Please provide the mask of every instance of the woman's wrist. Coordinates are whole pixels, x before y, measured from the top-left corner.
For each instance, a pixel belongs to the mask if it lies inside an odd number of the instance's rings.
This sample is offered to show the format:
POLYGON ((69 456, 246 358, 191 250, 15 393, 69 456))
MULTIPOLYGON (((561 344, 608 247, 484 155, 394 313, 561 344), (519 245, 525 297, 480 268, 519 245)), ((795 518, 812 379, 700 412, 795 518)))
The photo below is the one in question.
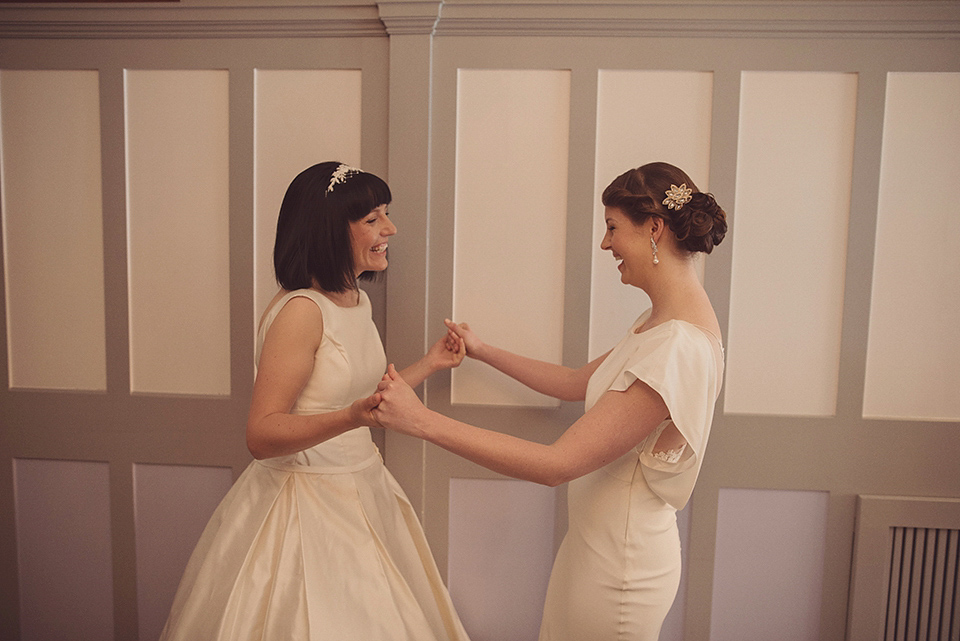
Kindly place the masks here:
POLYGON ((436 412, 430 409, 425 406, 421 405, 414 417, 413 423, 418 433, 418 437, 424 440, 430 441, 431 429, 431 423, 436 417, 436 412))
POLYGON ((490 346, 485 343, 480 342, 473 350, 469 351, 467 355, 478 361, 489 364, 489 360, 490 346))

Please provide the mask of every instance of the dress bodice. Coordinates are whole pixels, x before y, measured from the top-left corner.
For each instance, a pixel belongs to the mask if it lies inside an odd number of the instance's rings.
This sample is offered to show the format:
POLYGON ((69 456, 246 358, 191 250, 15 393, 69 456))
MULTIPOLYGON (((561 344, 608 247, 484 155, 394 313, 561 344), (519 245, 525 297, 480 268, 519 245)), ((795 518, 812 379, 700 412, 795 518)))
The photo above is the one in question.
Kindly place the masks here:
POLYGON ((588 410, 608 390, 623 391, 639 379, 661 395, 670 414, 641 444, 605 468, 610 474, 631 477, 638 458, 645 481, 662 500, 679 510, 684 506, 693 490, 711 428, 714 406, 722 383, 723 361, 722 346, 716 336, 703 328, 681 320, 671 320, 639 333, 635 331, 647 319, 647 314, 640 317, 623 340, 614 348, 593 374, 588 384, 585 405, 588 410), (673 457, 654 456, 653 449, 661 434, 671 424, 676 425, 688 444, 673 457))
MULTIPOLYGON (((256 361, 259 361, 264 339, 274 319, 285 304, 294 297, 304 297, 313 301, 321 310, 323 317, 323 336, 314 358, 313 370, 291 410, 291 414, 308 415, 333 411, 349 406, 352 402, 375 392, 378 384, 386 369, 386 359, 378 331, 372 320, 370 301, 366 293, 360 290, 358 306, 342 308, 316 290, 302 289, 287 293, 266 313, 258 333, 256 361)), ((274 467, 291 465, 330 468, 348 467, 363 463, 377 453, 370 436, 368 427, 352 430, 295 454, 271 459, 266 463, 274 467)))

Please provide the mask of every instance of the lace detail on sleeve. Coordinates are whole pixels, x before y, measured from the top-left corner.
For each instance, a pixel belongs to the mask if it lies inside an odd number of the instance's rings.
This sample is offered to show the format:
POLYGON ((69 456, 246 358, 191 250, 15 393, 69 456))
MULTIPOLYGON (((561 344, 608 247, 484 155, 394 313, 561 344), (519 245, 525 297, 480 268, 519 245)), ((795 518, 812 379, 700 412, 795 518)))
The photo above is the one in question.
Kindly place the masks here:
POLYGON ((686 444, 682 444, 679 448, 662 451, 653 452, 652 456, 656 459, 666 463, 675 463, 679 462, 686 447, 686 444))

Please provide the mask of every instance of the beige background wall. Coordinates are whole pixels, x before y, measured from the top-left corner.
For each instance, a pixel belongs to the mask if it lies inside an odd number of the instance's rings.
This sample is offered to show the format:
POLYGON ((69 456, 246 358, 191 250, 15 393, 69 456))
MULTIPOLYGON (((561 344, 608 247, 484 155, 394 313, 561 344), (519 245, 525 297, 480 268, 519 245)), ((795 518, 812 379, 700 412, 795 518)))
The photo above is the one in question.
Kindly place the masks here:
MULTIPOLYGON (((732 230, 701 268, 726 336, 727 375, 706 463, 692 503, 679 515, 687 569, 662 639, 878 639, 885 585, 876 593, 855 586, 889 560, 884 524, 957 531, 952 500, 960 499, 960 335, 960 226, 953 186, 960 182, 960 5, 954 2, 729 2, 461 1, 222 2, 197 0, 174 3, 4 5, 0 10, 0 195, 3 213, 0 418, 0 625, 14 639, 155 639, 188 554, 213 507, 249 460, 242 435, 251 384, 254 322, 270 292, 271 228, 284 187, 303 166, 335 157, 387 177, 394 193, 392 216, 398 226, 388 277, 370 289, 389 357, 402 365, 419 356, 449 315, 470 322, 492 342, 573 366, 609 348, 647 302, 617 284, 613 262, 599 251, 599 191, 619 172, 655 159, 677 163, 727 208, 732 230), (862 534, 858 505, 919 503, 935 517, 883 517, 878 538, 862 534)), ((565 492, 504 479, 423 443, 389 434, 378 436, 386 460, 419 511, 435 555, 473 639, 534 640, 551 558, 565 528, 565 492)), ((425 384, 428 405, 474 423, 546 441, 556 437, 583 408, 530 395, 472 363, 425 384)))

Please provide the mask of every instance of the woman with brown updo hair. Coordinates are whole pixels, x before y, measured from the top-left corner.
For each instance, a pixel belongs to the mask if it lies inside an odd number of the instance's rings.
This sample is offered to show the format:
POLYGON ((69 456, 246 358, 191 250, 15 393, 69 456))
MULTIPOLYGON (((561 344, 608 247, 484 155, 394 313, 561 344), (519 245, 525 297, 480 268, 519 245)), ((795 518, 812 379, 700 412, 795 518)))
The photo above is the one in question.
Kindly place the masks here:
POLYGON ((578 369, 532 360, 486 344, 465 324, 446 323, 466 343, 467 355, 488 364, 537 391, 565 400, 585 400, 585 413, 552 444, 541 444, 460 423, 425 408, 391 365, 379 388, 379 405, 372 413, 382 426, 421 438, 502 474, 551 486, 568 482, 569 526, 552 569, 539 641, 655 641, 678 588, 681 558, 676 513, 690 498, 701 466, 724 369, 718 320, 697 275, 694 255, 710 252, 726 233, 725 214, 710 194, 701 193, 684 171, 665 163, 651 163, 617 176, 602 194, 607 231, 600 246, 617 260, 622 282, 646 291, 652 303, 613 350, 578 369))

